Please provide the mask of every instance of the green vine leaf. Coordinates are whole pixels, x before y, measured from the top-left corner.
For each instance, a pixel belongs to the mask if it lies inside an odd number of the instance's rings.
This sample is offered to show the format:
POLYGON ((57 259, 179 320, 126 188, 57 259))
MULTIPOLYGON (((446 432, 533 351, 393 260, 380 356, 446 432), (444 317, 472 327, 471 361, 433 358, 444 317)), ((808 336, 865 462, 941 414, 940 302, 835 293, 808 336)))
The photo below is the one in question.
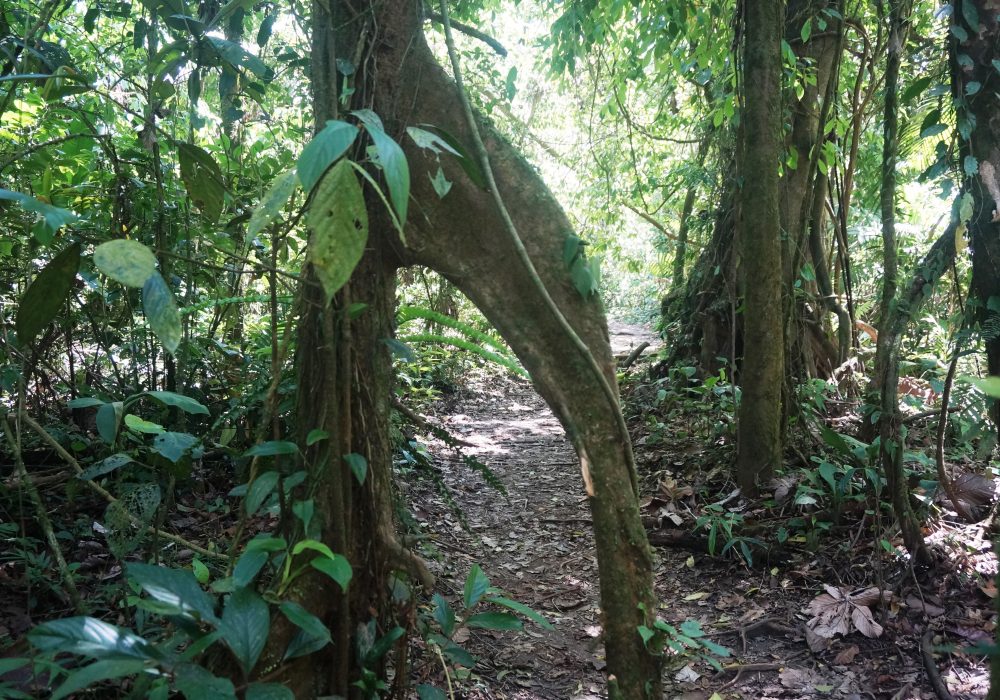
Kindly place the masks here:
POLYGON ((331 301, 335 293, 347 282, 362 256, 368 237, 368 219, 363 193, 348 163, 342 160, 328 172, 317 187, 306 218, 311 234, 307 258, 324 288, 327 304, 331 301))

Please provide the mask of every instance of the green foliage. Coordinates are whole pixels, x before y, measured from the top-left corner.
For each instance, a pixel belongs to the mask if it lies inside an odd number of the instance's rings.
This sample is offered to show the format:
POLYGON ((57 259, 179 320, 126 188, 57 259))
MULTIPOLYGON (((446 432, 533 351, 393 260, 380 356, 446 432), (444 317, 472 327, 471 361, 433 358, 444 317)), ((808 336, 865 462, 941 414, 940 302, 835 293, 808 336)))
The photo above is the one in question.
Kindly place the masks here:
POLYGON ((651 628, 644 625, 639 626, 638 631, 648 649, 655 654, 669 653, 678 657, 678 661, 682 664, 692 658, 702 660, 717 670, 723 670, 719 659, 728 659, 731 655, 730 650, 708 639, 697 620, 687 620, 678 627, 657 618, 651 628))

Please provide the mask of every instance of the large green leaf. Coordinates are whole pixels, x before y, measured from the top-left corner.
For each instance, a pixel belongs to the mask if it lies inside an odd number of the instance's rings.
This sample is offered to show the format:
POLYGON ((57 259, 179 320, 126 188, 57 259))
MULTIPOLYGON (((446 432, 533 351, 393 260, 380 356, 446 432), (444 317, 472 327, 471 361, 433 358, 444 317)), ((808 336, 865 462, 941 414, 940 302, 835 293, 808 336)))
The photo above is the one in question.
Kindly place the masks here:
POLYGON ((317 617, 297 603, 293 601, 283 601, 280 606, 282 613, 294 624, 313 638, 324 639, 329 642, 331 638, 330 632, 326 625, 317 617))
POLYGON ((246 688, 245 700, 295 700, 294 695, 291 690, 281 684, 273 683, 252 683, 246 688))
POLYGON ((175 464, 188 455, 199 445, 200 439, 190 433, 168 431, 157 435, 154 439, 153 447, 154 451, 175 464))
POLYGON ((24 210, 38 214, 43 217, 44 225, 50 238, 63 226, 76 222, 80 218, 71 211, 44 202, 25 194, 4 189, 0 189, 0 200, 16 201, 24 210))
POLYGON ((98 433, 104 442, 109 445, 113 445, 116 439, 123 415, 123 402, 119 401, 114 401, 102 405, 98 410, 96 416, 96 425, 98 433))
POLYGON ((113 679, 136 674, 142 672, 146 667, 146 661, 135 659, 108 659, 95 662, 76 671, 69 675, 64 683, 55 690, 51 696, 50 700, 58 700, 87 687, 99 681, 113 679))
POLYGON ((478 564, 473 564, 464 586, 463 604, 466 609, 470 609, 476 605, 489 588, 490 581, 482 571, 478 564))
POLYGON ((79 478, 83 480, 92 480, 112 472, 133 461, 131 456, 125 453, 120 453, 110 456, 90 467, 80 474, 79 478))
POLYGON ((342 589, 346 591, 353 574, 350 564, 344 556, 334 554, 332 558, 320 556, 315 558, 310 561, 310 565, 314 568, 324 573, 339 584, 342 589))
POLYGON ((23 344, 32 340, 47 326, 51 323, 70 294, 79 267, 81 246, 77 243, 69 246, 53 258, 40 272, 26 290, 18 306, 15 324, 18 342, 23 344))
POLYGON ((275 440, 261 443, 255 445, 242 454, 243 457, 267 457, 271 456, 296 454, 298 450, 296 443, 288 441, 279 441, 275 440))
POLYGON ((495 630, 522 630, 523 624, 514 614, 503 612, 490 611, 470 616, 466 621, 467 627, 495 630))
POLYGON ((173 294, 160 274, 155 273, 147 279, 143 289, 143 307, 150 326, 166 350, 171 353, 175 353, 180 343, 182 331, 180 315, 173 294))
POLYGON ((173 606, 185 613, 196 613, 201 619, 217 623, 218 619, 214 611, 214 602, 198 583, 191 571, 138 563, 132 563, 127 565, 127 573, 146 593, 156 600, 173 606))
POLYGON ((317 187, 307 215, 306 221, 311 233, 307 257, 325 290, 327 302, 347 282, 362 256, 368 237, 368 218, 362 190, 349 164, 342 160, 330 170, 317 187))
POLYGON ((229 679, 217 677, 201 666, 189 663, 179 665, 174 671, 174 679, 177 690, 181 692, 187 700, 236 700, 235 688, 229 679))
POLYGON ((970 384, 986 395, 993 398, 1000 398, 1000 376, 989 376, 981 378, 965 375, 959 377, 958 381, 970 384))
POLYGON ((156 273, 156 258, 148 247, 136 241, 128 239, 116 239, 97 246, 93 254, 94 263, 101 272, 124 285, 138 288, 142 288, 150 277, 156 273))
POLYGON ((359 110, 352 113, 363 122, 374 144, 378 164, 383 170, 389 190, 390 197, 401 226, 405 225, 410 187, 410 176, 408 164, 402 148, 390 137, 385 133, 381 120, 371 110, 359 110))
POLYGON ((235 67, 241 67, 247 69, 266 82, 270 82, 274 77, 274 71, 259 58, 245 49, 239 44, 217 37, 207 36, 205 37, 221 58, 235 67))
POLYGON ((275 218, 281 213, 287 202, 294 192, 297 185, 297 178, 294 170, 289 170, 275 177, 270 187, 254 210, 249 223, 246 235, 246 242, 250 242, 275 218))
POLYGON ((270 627, 270 613, 268 605, 257 592, 248 588, 238 588, 230 597, 224 609, 219 629, 223 632, 223 637, 241 665, 246 674, 250 673, 257 661, 267 641, 270 627))
POLYGON ((444 635, 450 638, 455 631, 456 617, 454 612, 448 603, 440 593, 435 593, 432 600, 434 604, 433 617, 438 623, 444 635))
POLYGON ((519 613, 538 624, 544 628, 550 630, 555 629, 547 619, 537 612, 529 607, 519 602, 497 595, 491 595, 486 599, 491 603, 505 607, 519 613))
POLYGON ((29 641, 39 650, 47 652, 70 653, 93 657, 99 659, 154 659, 161 656, 146 640, 130 631, 91 617, 80 617, 58 619, 38 625, 28 633, 29 641))
POLYGON ((330 165, 342 156, 356 139, 359 129, 353 125, 345 122, 332 120, 327 122, 326 126, 306 145, 298 159, 296 168, 299 180, 306 192, 310 192, 330 165))
POLYGON ((267 471, 258 475, 250 485, 248 491, 245 501, 245 506, 247 515, 252 515, 256 513, 265 500, 273 491, 279 479, 279 474, 275 471, 267 471))
POLYGON ((257 550, 251 551, 247 550, 239 557, 233 570, 233 577, 234 583, 237 588, 241 588, 247 586, 251 583, 268 560, 270 556, 268 552, 263 550, 257 550))
POLYGON ((175 407, 187 413, 191 414, 210 415, 208 409, 202 404, 194 399, 174 392, 164 391, 148 391, 143 394, 154 398, 167 405, 175 407))
POLYGON ((225 199, 225 185, 221 170, 210 154, 200 147, 186 143, 177 143, 181 175, 189 196, 210 222, 216 222, 222 212, 225 199))

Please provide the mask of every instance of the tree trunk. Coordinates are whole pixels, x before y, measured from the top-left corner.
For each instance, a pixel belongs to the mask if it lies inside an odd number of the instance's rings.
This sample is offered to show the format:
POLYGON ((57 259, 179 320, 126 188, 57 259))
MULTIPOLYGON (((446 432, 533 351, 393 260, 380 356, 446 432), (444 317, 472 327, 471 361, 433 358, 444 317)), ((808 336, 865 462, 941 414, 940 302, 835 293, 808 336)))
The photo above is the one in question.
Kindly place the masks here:
MULTIPOLYGON (((455 187, 440 200, 426 174, 438 171, 437 157, 419 149, 405 136, 405 126, 431 123, 470 145, 456 86, 436 63, 422 36, 420 4, 412 0, 376 6, 373 15, 353 15, 343 2, 332 3, 332 17, 318 0, 314 4, 313 88, 318 125, 336 115, 338 90, 344 77, 335 73, 336 59, 366 57, 354 83, 354 103, 374 110, 382 118, 387 132, 403 146, 411 169, 411 204, 405 244, 385 226, 380 203, 370 196, 371 230, 368 253, 333 306, 324 310, 307 282, 299 337, 300 415, 311 417, 303 432, 322 426, 331 436, 310 449, 306 461, 321 471, 316 498, 328 516, 323 541, 349 556, 356 574, 348 597, 319 579, 307 579, 300 590, 307 607, 333 625, 336 643, 323 651, 324 661, 293 662, 282 678, 318 692, 347 694, 358 673, 349 641, 357 623, 367 621, 370 607, 380 623, 390 624, 384 598, 387 571, 406 567, 419 574, 420 565, 405 556, 394 539, 388 501, 390 469, 386 419, 390 385, 389 360, 382 339, 390 336, 392 275, 397 264, 420 264, 436 269, 470 297, 505 336, 562 423, 579 455, 594 518, 609 677, 613 695, 631 699, 660 697, 660 660, 647 651, 636 628, 652 624, 657 605, 652 590, 652 555, 640 520, 632 448, 622 431, 618 406, 610 404, 586 359, 573 348, 516 257, 492 199, 470 181, 455 159, 444 157, 440 165, 455 187), (353 450, 369 458, 369 480, 359 488, 340 456, 353 450), (342 311, 358 301, 369 305, 357 320, 349 320, 342 311)), ((481 123, 497 180, 540 276, 563 314, 596 357, 605 381, 616 387, 604 313, 597 299, 583 299, 573 285, 561 256, 571 225, 533 169, 493 131, 481 123)))
POLYGON ((879 437, 880 457, 893 507, 906 547, 915 558, 926 560, 927 554, 920 528, 909 502, 909 489, 903 471, 903 439, 900 431, 901 419, 898 401, 898 345, 912 311, 903 305, 907 300, 895 301, 898 279, 895 228, 896 163, 898 140, 898 84, 902 53, 906 42, 909 11, 904 0, 889 0, 890 35, 886 65, 884 135, 881 190, 881 204, 884 264, 883 286, 880 308, 880 326, 876 352, 876 377, 880 394, 879 437))
POLYGON ((782 324, 782 297, 779 189, 781 102, 781 35, 784 7, 783 2, 748 2, 745 7, 746 41, 743 74, 745 97, 741 171, 744 175, 742 198, 741 246, 745 285, 744 319, 745 349, 742 371, 742 397, 739 409, 737 481, 747 496, 756 495, 759 482, 769 479, 782 459, 782 387, 784 379, 784 354, 782 324))
MULTIPOLYGON (((970 137, 960 139, 961 162, 973 204, 971 218, 966 222, 972 251, 972 291, 980 301, 978 319, 984 328, 984 339, 990 375, 1000 375, 1000 334, 996 330, 1000 323, 1000 229, 998 225, 1000 206, 1000 107, 996 94, 1000 87, 1000 77, 995 68, 995 61, 999 59, 1000 25, 996 3, 989 0, 962 0, 956 3, 951 21, 965 31, 949 35, 953 95, 960 125, 967 125, 971 130, 970 137), (958 62, 960 54, 971 58, 962 65, 958 62), (969 26, 969 19, 978 19, 978 26, 969 26), (959 41, 958 34, 964 34, 966 38, 959 41)), ((993 402, 991 416, 996 425, 1000 425, 1000 402, 993 402)))

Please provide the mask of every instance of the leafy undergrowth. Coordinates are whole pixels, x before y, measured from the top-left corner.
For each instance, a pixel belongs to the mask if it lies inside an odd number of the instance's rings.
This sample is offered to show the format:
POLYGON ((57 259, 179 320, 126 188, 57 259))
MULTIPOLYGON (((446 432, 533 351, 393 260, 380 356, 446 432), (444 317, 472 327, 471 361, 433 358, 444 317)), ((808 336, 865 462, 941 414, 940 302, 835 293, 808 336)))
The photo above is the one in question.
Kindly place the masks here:
MULTIPOLYGON (((949 453, 948 470, 955 470, 957 495, 983 519, 972 524, 960 520, 937 488, 933 458, 935 419, 928 426, 912 420, 906 457, 913 497, 935 560, 932 568, 912 567, 897 532, 873 448, 859 439, 860 406, 829 387, 818 394, 816 384, 800 407, 784 468, 754 501, 742 498, 730 476, 735 451, 734 390, 723 373, 698 382, 690 371, 680 370, 667 382, 636 378, 626 384, 625 397, 645 486, 644 511, 650 538, 669 562, 667 578, 684 603, 701 606, 704 625, 736 648, 739 659, 720 675, 684 676, 692 688, 738 697, 938 697, 935 683, 956 698, 984 697, 989 682, 987 650, 997 622, 993 607, 996 560, 990 546, 994 482, 992 473, 966 449, 949 453)), ((916 408, 907 415, 925 417, 916 408)))

